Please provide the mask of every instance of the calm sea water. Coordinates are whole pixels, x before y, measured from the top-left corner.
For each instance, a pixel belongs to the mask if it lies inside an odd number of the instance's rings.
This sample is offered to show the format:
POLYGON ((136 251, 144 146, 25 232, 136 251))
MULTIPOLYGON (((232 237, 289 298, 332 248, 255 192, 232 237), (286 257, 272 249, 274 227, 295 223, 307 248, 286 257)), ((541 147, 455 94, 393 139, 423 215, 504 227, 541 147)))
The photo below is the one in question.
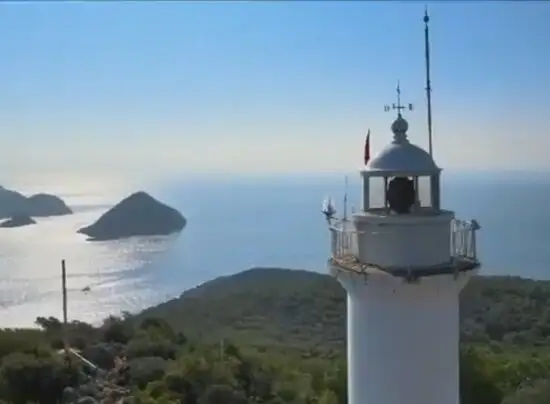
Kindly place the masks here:
MULTIPOLYGON (((75 194, 69 189, 58 192, 75 211, 75 215, 40 220, 38 225, 15 229, 0 229, 0 326, 31 326, 37 316, 61 316, 60 259, 67 259, 69 318, 96 322, 110 314, 118 314, 123 310, 136 311, 180 294, 185 290, 217 276, 230 274, 255 266, 275 266, 307 269, 324 272, 329 247, 328 234, 320 209, 323 198, 328 194, 340 199, 344 192, 343 176, 334 176, 233 178, 224 181, 200 178, 154 185, 145 189, 156 197, 182 211, 188 219, 188 225, 180 237, 138 238, 114 242, 89 243, 75 231, 80 227, 90 223, 126 194, 117 192, 75 194), (89 292, 81 291, 86 286, 91 287, 89 292)), ((476 218, 483 226, 478 240, 484 274, 510 274, 550 280, 550 251, 549 244, 550 215, 545 214, 550 205, 550 174, 453 174, 445 173, 443 180, 443 204, 456 211, 459 218, 467 219, 476 218)), ((349 201, 359 206, 360 185, 358 175, 350 176, 349 201)))

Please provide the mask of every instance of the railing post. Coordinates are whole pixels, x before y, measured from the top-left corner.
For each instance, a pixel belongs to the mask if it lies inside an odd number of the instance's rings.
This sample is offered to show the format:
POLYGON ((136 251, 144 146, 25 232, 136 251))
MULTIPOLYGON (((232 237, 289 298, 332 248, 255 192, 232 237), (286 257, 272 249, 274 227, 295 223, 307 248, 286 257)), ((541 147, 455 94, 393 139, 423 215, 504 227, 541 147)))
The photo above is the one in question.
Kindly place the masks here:
POLYGON ((455 223, 454 219, 451 223, 451 258, 454 258, 455 254, 455 223))
POLYGON ((348 255, 354 255, 357 250, 357 237, 356 239, 357 232, 353 230, 347 230, 344 228, 339 228, 334 226, 329 228, 331 236, 331 252, 333 258, 340 257, 348 255))
POLYGON ((465 221, 454 219, 451 225, 451 235, 450 239, 451 247, 451 253, 453 257, 462 257, 477 260, 477 248, 476 231, 479 227, 475 221, 465 221))
POLYGON ((331 238, 331 252, 333 259, 336 255, 337 257, 337 236, 336 229, 332 228, 330 228, 331 238))
POLYGON ((472 248, 472 237, 473 231, 472 233, 472 228, 471 224, 468 224, 467 231, 468 252, 467 258, 468 257, 472 257, 473 253, 472 248))
POLYGON ((456 221, 455 224, 455 230, 454 228, 455 234, 455 255, 458 256, 460 255, 460 241, 461 243, 460 234, 460 221, 456 221))
POLYGON ((459 257, 460 253, 460 231, 459 233, 460 227, 460 222, 459 220, 455 220, 453 229, 454 241, 454 255, 459 257))
POLYGON ((476 230, 472 224, 471 232, 472 242, 472 258, 475 260, 477 260, 477 256, 476 239, 476 230))
POLYGON ((462 256, 465 257, 468 255, 468 241, 467 237, 468 233, 468 229, 466 226, 466 222, 462 222, 462 225, 460 229, 460 233, 462 240, 462 248, 461 253, 462 251, 462 256))
POLYGON ((463 232, 464 244, 464 257, 469 258, 470 256, 470 226, 469 222, 464 222, 463 232))
POLYGON ((458 229, 458 223, 459 222, 455 221, 453 227, 453 236, 454 242, 453 249, 453 253, 456 257, 458 255, 458 251, 459 247, 458 242, 459 244, 458 229))

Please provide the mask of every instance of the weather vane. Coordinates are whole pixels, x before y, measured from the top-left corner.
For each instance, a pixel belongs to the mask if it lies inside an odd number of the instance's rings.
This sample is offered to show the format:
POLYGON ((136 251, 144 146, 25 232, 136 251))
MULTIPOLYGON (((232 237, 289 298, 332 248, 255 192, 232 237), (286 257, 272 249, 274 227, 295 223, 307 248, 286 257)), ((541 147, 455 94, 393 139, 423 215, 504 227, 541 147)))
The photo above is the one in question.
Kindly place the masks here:
POLYGON ((407 109, 411 111, 413 110, 413 105, 414 104, 410 103, 406 106, 401 105, 401 93, 399 81, 398 81, 396 90, 397 94, 397 104, 393 103, 390 108, 390 105, 385 105, 384 108, 385 111, 396 110, 398 111, 398 116, 401 116, 401 111, 407 109))

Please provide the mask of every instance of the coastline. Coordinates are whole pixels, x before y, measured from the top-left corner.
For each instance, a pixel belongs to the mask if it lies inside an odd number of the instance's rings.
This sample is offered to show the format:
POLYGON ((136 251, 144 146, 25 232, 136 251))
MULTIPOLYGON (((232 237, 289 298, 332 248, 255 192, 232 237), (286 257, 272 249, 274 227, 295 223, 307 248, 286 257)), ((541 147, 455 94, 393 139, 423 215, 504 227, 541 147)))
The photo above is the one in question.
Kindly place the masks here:
MULTIPOLYGON (((100 326, 104 319, 110 316, 119 316, 126 313, 132 316, 140 316, 141 314, 150 312, 168 303, 178 301, 197 294, 197 292, 201 292, 204 287, 208 288, 214 284, 237 278, 242 275, 250 272, 263 271, 277 271, 301 273, 324 277, 328 279, 332 279, 331 275, 323 272, 297 268, 284 268, 268 266, 262 266, 260 267, 252 267, 248 269, 231 274, 218 276, 202 282, 188 288, 183 291, 169 295, 153 304, 133 311, 115 309, 108 313, 103 317, 89 323, 94 326, 100 326)), ((471 289, 495 285, 520 283, 526 286, 531 285, 536 288, 537 285, 550 287, 550 280, 528 278, 515 275, 492 275, 478 274, 473 277, 474 282, 467 285, 461 296, 469 292, 471 289), (480 281, 481 285, 476 284, 480 281)), ((40 327, 35 324, 27 326, 13 326, 0 324, 0 329, 36 329, 40 327)), ((49 313, 47 316, 62 318, 61 301, 61 295, 59 292, 59 310, 54 313, 49 313)), ((69 317, 69 321, 81 321, 77 318, 69 317)), ((0 313, 4 309, 0 307, 0 313)))

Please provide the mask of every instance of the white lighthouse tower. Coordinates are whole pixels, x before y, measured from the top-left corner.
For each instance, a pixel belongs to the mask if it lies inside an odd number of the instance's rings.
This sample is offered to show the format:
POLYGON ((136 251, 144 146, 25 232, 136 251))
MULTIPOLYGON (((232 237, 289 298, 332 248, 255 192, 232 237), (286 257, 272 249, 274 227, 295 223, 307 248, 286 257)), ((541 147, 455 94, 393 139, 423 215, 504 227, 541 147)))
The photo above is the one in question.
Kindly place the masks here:
POLYGON ((348 404, 459 404, 459 293, 480 265, 476 255, 476 231, 480 228, 475 220, 467 222, 456 219, 453 211, 440 207, 440 169, 428 152, 410 142, 407 136, 408 124, 403 116, 398 87, 398 101, 392 108, 397 110, 397 116, 391 127, 393 139, 378 155, 368 161, 361 171, 363 182, 362 209, 350 218, 334 219, 334 212, 327 214, 332 242, 329 269, 347 291, 347 328, 348 404), (372 201, 371 186, 377 181, 384 184, 382 201, 377 204, 372 201))
POLYGON ((399 101, 394 107, 398 110, 397 117, 391 126, 393 140, 361 170, 363 181, 362 211, 353 214, 351 220, 329 218, 332 245, 329 269, 347 291, 348 404, 459 404, 459 293, 480 265, 476 255, 476 232, 479 228, 478 223, 457 220, 453 211, 440 208, 439 181, 441 170, 426 151, 411 143, 407 137, 408 124, 401 114, 402 107, 399 101), (384 197, 381 205, 371 204, 370 185, 376 179, 382 179, 384 197), (420 193, 429 194, 429 201, 420 201, 420 193), (424 191, 420 189, 423 176, 427 181, 424 191))

